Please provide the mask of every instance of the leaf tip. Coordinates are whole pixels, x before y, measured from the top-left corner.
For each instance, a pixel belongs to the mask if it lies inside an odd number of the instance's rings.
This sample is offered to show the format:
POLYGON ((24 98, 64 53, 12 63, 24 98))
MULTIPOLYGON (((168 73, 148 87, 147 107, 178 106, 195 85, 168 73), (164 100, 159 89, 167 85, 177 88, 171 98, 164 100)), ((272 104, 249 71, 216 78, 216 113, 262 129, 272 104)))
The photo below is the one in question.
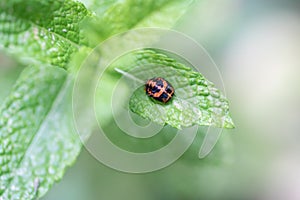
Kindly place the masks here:
POLYGON ((229 129, 234 129, 235 127, 235 125, 231 117, 229 116, 227 117, 226 117, 224 125, 224 128, 229 129))

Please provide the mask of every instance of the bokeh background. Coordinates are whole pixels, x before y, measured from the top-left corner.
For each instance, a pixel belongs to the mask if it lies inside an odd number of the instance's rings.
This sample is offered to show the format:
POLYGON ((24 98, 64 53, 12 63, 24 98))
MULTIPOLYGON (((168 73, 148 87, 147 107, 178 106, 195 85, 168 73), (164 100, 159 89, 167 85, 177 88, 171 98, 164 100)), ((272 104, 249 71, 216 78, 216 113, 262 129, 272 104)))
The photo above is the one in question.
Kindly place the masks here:
MULTIPOLYGON (((195 199, 270 199, 300 200, 300 194, 300 94, 300 11, 300 0, 275 0, 271 1, 251 0, 202 0, 195 3, 183 18, 177 24, 174 29, 186 34, 194 39, 205 47, 218 66, 223 77, 226 89, 226 94, 230 102, 232 116, 236 125, 234 130, 225 131, 212 153, 206 158, 201 160, 197 159, 198 142, 201 138, 196 141, 180 160, 168 167, 158 171, 146 174, 128 174, 116 171, 105 166, 97 161, 84 149, 75 164, 67 170, 64 178, 52 188, 50 192, 42 199, 47 200, 68 199, 72 200, 125 199, 131 200, 140 199, 146 200, 161 199, 184 200, 195 199)), ((17 78, 23 67, 8 56, 2 53, 0 57, 1 63, 0 74, 1 82, 0 102, 8 95, 11 87, 17 78)))

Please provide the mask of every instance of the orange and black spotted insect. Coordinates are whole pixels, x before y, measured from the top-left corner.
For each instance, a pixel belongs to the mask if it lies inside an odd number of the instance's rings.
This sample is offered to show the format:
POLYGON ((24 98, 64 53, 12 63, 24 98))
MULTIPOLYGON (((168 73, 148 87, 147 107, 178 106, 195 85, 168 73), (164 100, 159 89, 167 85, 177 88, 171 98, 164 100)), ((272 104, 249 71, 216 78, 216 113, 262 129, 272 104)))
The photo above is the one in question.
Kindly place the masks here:
POLYGON ((145 87, 146 94, 154 99, 164 103, 167 103, 173 96, 175 92, 174 88, 173 87, 168 81, 163 78, 159 77, 155 77, 150 79, 146 82, 145 87))

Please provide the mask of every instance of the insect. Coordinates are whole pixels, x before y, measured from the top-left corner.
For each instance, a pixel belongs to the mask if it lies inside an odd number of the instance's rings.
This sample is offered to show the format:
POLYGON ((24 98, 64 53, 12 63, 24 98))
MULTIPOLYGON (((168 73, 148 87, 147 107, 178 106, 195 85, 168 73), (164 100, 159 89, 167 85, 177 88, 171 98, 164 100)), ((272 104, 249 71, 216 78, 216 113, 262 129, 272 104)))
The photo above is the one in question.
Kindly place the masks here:
POLYGON ((163 78, 159 77, 155 77, 148 80, 145 85, 145 90, 147 95, 161 102, 166 103, 173 97, 175 91, 173 87, 168 81, 163 78))

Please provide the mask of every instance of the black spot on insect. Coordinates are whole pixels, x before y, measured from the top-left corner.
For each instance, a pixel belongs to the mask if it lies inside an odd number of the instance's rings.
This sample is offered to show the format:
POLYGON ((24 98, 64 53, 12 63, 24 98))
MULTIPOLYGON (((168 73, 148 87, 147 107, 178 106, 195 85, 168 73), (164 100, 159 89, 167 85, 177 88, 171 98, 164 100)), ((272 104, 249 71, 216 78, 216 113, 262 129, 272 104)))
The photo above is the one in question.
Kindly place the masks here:
POLYGON ((164 103, 167 103, 173 96, 175 92, 175 91, 172 85, 166 80, 160 77, 156 77, 150 79, 146 82, 145 87, 146 94, 154 99, 164 103))

